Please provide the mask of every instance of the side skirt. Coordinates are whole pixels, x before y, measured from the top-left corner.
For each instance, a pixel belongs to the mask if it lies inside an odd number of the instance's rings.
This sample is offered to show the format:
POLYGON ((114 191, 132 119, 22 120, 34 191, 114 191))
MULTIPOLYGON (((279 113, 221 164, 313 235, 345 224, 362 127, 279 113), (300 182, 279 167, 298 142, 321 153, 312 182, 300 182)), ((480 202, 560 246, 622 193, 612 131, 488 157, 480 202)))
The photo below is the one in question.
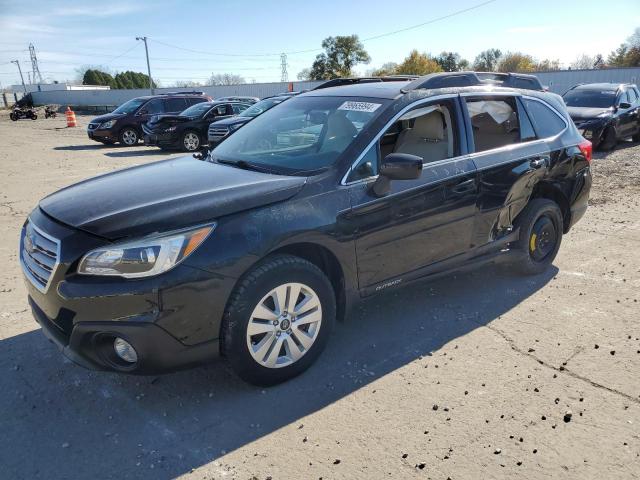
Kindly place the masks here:
POLYGON ((417 281, 432 280, 445 276, 454 272, 460 272, 474 269, 482 265, 494 262, 508 256, 510 252, 509 244, 516 241, 519 237, 519 229, 501 238, 462 254, 450 258, 383 281, 361 289, 360 296, 367 297, 391 288, 403 286, 417 281))

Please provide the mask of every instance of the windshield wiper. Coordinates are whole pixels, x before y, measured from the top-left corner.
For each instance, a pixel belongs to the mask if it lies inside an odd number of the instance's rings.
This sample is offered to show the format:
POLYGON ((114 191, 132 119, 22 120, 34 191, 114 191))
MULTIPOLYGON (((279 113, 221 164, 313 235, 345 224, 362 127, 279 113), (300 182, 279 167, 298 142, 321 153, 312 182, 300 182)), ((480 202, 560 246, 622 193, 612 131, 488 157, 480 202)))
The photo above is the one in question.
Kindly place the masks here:
POLYGON ((242 160, 213 159, 211 159, 221 164, 230 165, 240 169, 256 171, 264 173, 276 173, 272 170, 259 165, 242 160))

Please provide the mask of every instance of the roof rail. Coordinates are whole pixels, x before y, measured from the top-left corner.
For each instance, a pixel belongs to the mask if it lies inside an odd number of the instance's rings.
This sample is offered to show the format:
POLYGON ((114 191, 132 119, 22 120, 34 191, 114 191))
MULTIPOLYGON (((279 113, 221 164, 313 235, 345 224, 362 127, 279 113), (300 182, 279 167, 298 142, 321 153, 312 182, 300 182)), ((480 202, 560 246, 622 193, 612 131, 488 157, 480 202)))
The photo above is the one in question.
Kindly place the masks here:
POLYGON ((459 87, 478 86, 498 86, 542 91, 544 90, 540 82, 536 76, 532 75, 517 73, 481 72, 465 71, 467 72, 447 72, 435 73, 420 77, 413 81, 403 89, 405 93, 412 90, 419 89, 429 89, 459 87))
POLYGON ((205 95, 205 92, 201 91, 178 91, 174 92, 165 92, 157 94, 159 95, 195 95, 193 94, 200 95, 205 95))
POLYGON ((329 80, 313 88, 312 90, 324 89, 325 88, 349 85, 364 83, 392 82, 395 81, 407 81, 419 78, 418 76, 412 75, 389 75, 391 76, 373 77, 364 77, 344 78, 340 78, 329 80))

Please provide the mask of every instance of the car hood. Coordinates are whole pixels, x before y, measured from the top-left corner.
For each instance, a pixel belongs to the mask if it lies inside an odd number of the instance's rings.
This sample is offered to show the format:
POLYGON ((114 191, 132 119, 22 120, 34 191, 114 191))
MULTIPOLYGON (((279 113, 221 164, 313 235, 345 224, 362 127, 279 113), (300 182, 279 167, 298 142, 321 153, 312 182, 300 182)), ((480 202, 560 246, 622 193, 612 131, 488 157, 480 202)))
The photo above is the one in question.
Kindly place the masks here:
POLYGON ((121 118, 125 116, 126 116, 126 114, 114 113, 109 113, 93 118, 90 123, 102 123, 106 122, 110 120, 121 118))
POLYGON ((597 118, 599 114, 606 113, 612 113, 610 108, 605 108, 579 107, 567 107, 568 112, 570 116, 573 120, 582 120, 593 119, 597 118))
POLYGON ((222 126, 229 126, 239 124, 243 124, 253 119, 253 117, 234 116, 224 119, 219 120, 212 123, 209 125, 222 126))
POLYGON ((41 201, 39 206, 46 214, 62 223, 111 240, 188 227, 214 220, 222 216, 284 200, 296 194, 307 181, 304 177, 283 176, 245 170, 231 166, 217 164, 189 157, 183 157, 129 168, 86 180, 53 193, 41 201))

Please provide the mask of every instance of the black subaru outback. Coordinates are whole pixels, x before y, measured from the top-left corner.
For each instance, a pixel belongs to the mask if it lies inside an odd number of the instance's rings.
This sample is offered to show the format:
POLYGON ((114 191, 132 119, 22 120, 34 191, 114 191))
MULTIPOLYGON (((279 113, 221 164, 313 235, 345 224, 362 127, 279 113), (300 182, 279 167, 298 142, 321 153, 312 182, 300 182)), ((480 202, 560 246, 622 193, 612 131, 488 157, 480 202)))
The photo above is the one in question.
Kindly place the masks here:
POLYGON ((465 72, 472 87, 447 87, 444 75, 458 81, 453 74, 438 74, 407 81, 352 84, 308 92, 275 106, 246 125, 202 159, 187 157, 157 162, 110 173, 73 185, 44 198, 26 221, 21 235, 20 256, 33 313, 48 337, 70 358, 85 367, 135 373, 167 371, 207 361, 222 353, 242 378, 258 384, 273 384, 290 378, 309 367, 325 347, 335 320, 348 318, 352 305, 370 295, 462 267, 503 259, 525 274, 540 274, 554 261, 563 235, 585 214, 591 182, 591 144, 578 134, 560 97, 551 93, 503 88, 465 72))

